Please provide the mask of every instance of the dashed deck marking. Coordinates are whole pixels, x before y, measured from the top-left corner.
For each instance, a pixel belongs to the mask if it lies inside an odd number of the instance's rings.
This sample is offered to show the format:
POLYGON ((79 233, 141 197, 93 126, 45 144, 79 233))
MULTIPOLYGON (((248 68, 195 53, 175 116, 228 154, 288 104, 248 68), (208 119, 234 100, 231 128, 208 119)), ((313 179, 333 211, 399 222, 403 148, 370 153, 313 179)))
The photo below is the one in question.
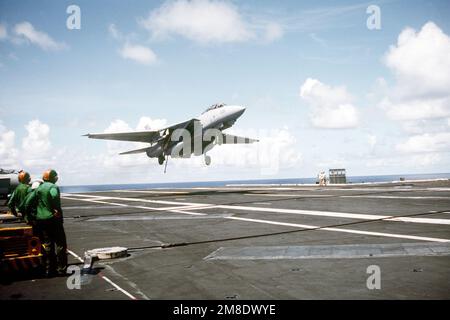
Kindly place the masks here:
MULTIPOLYGON (((405 217, 400 217, 381 215, 366 214, 348 213, 341 212, 321 211, 304 210, 292 209, 270 208, 255 207, 247 206, 238 206, 220 205, 215 206, 218 208, 233 210, 249 211, 253 211, 273 213, 278 213, 293 214, 302 215, 321 216, 339 218, 359 219, 366 220, 376 220, 383 219, 386 221, 395 221, 415 223, 440 224, 446 225, 450 225, 450 219, 425 218, 405 217)), ((206 209, 207 208, 199 207, 198 210, 206 209)))
POLYGON ((357 198, 392 199, 434 199, 449 200, 450 202, 450 197, 440 196, 406 196, 372 195, 327 195, 324 194, 320 195, 315 195, 293 194, 285 194, 279 193, 281 194, 251 193, 247 193, 244 195, 251 196, 274 197, 286 197, 309 198, 325 198, 329 197, 338 198, 357 198))
POLYGON ((425 241, 438 242, 450 242, 450 239, 435 238, 429 237, 423 237, 410 235, 398 234, 384 233, 367 231, 338 228, 324 227, 322 228, 319 226, 299 224, 290 223, 268 220, 255 219, 236 217, 227 217, 224 219, 228 219, 244 221, 275 225, 286 226, 305 229, 315 229, 320 228, 319 230, 358 234, 368 235, 375 236, 396 238, 425 241))
POLYGON ((343 195, 338 197, 345 198, 360 198, 387 199, 435 199, 450 200, 450 197, 440 196, 391 196, 385 195, 387 196, 379 195, 349 195, 347 196, 343 195))

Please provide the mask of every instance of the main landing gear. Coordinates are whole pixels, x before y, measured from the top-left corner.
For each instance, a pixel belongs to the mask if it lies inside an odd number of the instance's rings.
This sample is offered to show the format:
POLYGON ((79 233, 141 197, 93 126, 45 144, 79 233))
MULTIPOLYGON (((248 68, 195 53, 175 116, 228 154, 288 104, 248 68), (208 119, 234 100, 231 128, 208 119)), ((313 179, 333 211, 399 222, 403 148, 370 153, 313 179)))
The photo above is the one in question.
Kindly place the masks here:
MULTIPOLYGON (((163 156, 165 155, 162 155, 158 157, 158 161, 159 165, 163 165, 164 163, 165 161, 166 163, 166 167, 167 165, 168 156, 167 159, 163 156)), ((204 158, 205 163, 208 167, 211 163, 211 157, 207 155, 205 155, 204 158)))
POLYGON ((204 161, 205 159, 205 163, 208 167, 211 163, 211 157, 205 154, 204 161))

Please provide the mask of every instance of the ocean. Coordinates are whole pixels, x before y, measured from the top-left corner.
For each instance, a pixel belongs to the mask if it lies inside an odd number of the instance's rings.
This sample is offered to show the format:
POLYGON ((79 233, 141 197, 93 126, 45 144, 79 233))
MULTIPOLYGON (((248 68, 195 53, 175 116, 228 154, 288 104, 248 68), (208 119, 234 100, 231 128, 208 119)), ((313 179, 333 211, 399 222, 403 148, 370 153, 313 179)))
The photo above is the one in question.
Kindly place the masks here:
MULTIPOLYGON (((62 192, 69 193, 91 192, 96 191, 121 190, 152 189, 153 188, 181 188, 204 187, 221 187, 232 184, 288 184, 312 184, 316 183, 317 179, 316 177, 312 178, 301 178, 279 179, 238 180, 214 181, 192 182, 149 183, 125 184, 84 185, 62 186, 60 188, 62 192)), ((366 176, 347 176, 347 183, 381 182, 399 181, 401 177, 407 180, 447 179, 450 179, 450 173, 437 173, 433 174, 409 174, 366 176)))

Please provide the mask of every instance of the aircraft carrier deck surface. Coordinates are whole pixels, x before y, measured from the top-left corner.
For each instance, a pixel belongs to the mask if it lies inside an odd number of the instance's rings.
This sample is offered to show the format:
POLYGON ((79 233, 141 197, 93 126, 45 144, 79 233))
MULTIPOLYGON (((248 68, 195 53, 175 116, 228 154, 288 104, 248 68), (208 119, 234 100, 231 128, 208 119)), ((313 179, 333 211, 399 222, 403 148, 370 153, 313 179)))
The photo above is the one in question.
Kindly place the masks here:
POLYGON ((235 186, 216 188, 156 189, 62 194, 68 246, 70 250, 69 263, 81 267, 84 252, 90 249, 115 246, 128 247, 128 257, 95 262, 92 272, 81 277, 81 289, 68 289, 65 278, 37 279, 15 279, 0 285, 0 299, 275 299, 450 299, 450 180, 428 182, 410 182, 364 185, 340 185, 321 187, 317 185, 292 186, 235 186), (379 275, 381 288, 377 289, 373 276, 379 275))

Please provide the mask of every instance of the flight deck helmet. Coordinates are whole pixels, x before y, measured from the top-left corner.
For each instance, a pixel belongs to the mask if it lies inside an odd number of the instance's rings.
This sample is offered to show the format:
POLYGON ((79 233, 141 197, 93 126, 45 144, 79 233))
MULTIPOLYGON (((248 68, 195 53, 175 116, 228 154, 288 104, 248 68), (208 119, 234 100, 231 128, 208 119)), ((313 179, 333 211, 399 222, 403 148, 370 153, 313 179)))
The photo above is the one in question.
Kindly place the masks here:
POLYGON ((28 172, 21 170, 23 171, 20 171, 18 175, 18 179, 20 183, 29 184, 31 179, 30 180, 30 176, 28 172))
POLYGON ((56 183, 58 179, 58 176, 56 171, 52 169, 47 169, 43 174, 43 180, 47 182, 56 183))

